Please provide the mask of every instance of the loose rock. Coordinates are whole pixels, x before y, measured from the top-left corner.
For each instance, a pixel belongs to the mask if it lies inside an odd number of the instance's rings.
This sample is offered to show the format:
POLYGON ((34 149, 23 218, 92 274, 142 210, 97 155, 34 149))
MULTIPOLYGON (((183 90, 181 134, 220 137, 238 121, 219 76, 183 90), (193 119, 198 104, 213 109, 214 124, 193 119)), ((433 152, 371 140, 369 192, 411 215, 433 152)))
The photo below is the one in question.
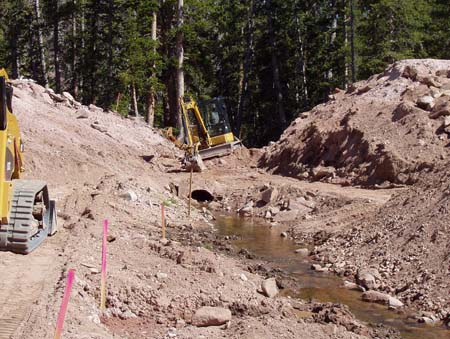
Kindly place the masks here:
POLYGON ((192 324, 197 327, 219 326, 224 324, 230 321, 232 317, 231 311, 228 309, 217 307, 209 307, 205 306, 197 310, 194 315, 192 319, 192 324))
POLYGON ((263 294, 267 297, 272 298, 276 296, 279 292, 275 278, 270 278, 265 280, 261 283, 261 287, 263 294))

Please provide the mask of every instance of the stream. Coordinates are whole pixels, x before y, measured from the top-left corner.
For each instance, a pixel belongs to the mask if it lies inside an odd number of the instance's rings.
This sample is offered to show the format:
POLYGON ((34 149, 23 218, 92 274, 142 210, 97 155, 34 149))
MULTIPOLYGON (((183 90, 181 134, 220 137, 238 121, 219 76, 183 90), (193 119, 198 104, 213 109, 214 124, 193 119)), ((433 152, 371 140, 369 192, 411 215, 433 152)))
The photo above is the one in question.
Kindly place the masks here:
POLYGON ((287 291, 286 295, 307 300, 312 299, 322 302, 330 302, 346 304, 358 319, 368 323, 375 324, 380 323, 397 329, 405 339, 450 339, 450 331, 441 326, 429 326, 416 323, 382 305, 361 301, 361 292, 346 289, 342 287, 342 279, 331 274, 315 272, 310 269, 312 261, 295 253, 300 246, 295 244, 292 240, 280 237, 280 227, 271 227, 262 221, 256 220, 239 218, 234 216, 218 216, 216 223, 217 232, 224 236, 237 236, 239 240, 234 241, 233 245, 239 248, 245 248, 258 257, 284 270, 297 279, 300 285, 300 293, 294 293, 287 291))

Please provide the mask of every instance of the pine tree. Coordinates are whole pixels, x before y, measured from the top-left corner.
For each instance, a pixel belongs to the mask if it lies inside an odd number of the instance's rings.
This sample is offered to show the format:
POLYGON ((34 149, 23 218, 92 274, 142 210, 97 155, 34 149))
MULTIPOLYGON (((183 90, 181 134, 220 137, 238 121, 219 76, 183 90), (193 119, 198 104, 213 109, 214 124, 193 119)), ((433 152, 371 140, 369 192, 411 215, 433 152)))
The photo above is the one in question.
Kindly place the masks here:
POLYGON ((423 0, 412 1, 406 0, 373 0, 360 2, 360 9, 363 14, 360 21, 359 30, 361 37, 365 42, 360 52, 361 58, 360 77, 366 78, 375 73, 382 71, 388 64, 400 59, 413 58, 420 58, 426 56, 426 52, 423 47, 423 41, 425 37, 425 28, 430 24, 430 13, 431 9, 429 1, 423 0))

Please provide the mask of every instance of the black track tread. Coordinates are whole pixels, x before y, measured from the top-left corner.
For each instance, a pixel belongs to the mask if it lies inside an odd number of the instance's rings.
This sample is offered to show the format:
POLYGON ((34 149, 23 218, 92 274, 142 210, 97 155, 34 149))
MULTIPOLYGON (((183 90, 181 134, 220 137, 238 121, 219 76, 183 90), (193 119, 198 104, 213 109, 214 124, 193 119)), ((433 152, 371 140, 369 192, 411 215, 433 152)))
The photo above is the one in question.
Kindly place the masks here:
POLYGON ((13 197, 11 201, 10 216, 8 225, 1 225, 0 232, 0 236, 7 234, 7 245, 6 249, 2 248, 2 250, 9 250, 16 253, 27 254, 34 250, 47 237, 49 230, 48 226, 32 237, 31 236, 32 224, 34 220, 33 213, 34 198, 39 191, 47 190, 46 183, 41 181, 29 180, 14 180, 14 188, 13 197))

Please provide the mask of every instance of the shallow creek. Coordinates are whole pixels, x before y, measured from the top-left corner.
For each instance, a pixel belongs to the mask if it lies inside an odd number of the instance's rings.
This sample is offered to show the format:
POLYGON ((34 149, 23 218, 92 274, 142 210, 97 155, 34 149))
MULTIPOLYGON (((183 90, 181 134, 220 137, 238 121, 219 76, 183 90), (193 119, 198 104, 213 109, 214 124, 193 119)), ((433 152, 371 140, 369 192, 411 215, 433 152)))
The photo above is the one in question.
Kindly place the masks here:
POLYGON ((217 218, 216 227, 219 234, 225 236, 237 236, 238 240, 233 243, 237 248, 245 248, 258 257, 289 273, 299 281, 300 287, 300 294, 289 291, 283 294, 308 300, 312 299, 322 302, 332 302, 346 304, 357 318, 363 321, 374 324, 379 323, 398 329, 405 339, 450 339, 450 330, 438 326, 434 327, 419 324, 406 319, 405 315, 400 315, 393 311, 388 310, 386 306, 361 301, 361 292, 349 290, 342 287, 342 279, 331 274, 314 272, 310 268, 312 262, 294 251, 300 247, 291 240, 280 237, 280 228, 270 226, 261 221, 239 218, 231 216, 221 216, 217 218))

